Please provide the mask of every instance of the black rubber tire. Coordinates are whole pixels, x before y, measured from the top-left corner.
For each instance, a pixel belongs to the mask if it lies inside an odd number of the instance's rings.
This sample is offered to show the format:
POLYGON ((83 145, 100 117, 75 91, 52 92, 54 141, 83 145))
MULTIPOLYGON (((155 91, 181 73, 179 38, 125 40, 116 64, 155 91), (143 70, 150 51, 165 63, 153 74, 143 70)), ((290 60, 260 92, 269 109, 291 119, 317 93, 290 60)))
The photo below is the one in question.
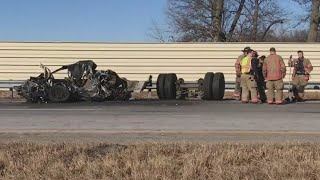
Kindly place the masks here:
POLYGON ((177 75, 173 73, 169 73, 171 74, 167 74, 165 78, 165 91, 166 99, 176 99, 177 92, 176 85, 177 79, 177 75))
POLYGON ((159 99, 164 99, 166 98, 165 91, 165 80, 166 74, 159 74, 157 80, 157 94, 159 99))
POLYGON ((225 81, 224 74, 220 72, 216 73, 215 74, 213 80, 212 89, 213 95, 213 99, 216 100, 222 100, 224 96, 225 92, 225 81))
POLYGON ((65 86, 60 84, 55 84, 57 85, 53 85, 48 91, 48 97, 51 102, 59 103, 62 102, 66 102, 70 97, 70 92, 65 86))
POLYGON ((203 82, 203 99, 206 100, 212 100, 213 98, 212 93, 213 95, 212 88, 213 80, 214 76, 215 76, 213 72, 207 72, 205 75, 203 82))

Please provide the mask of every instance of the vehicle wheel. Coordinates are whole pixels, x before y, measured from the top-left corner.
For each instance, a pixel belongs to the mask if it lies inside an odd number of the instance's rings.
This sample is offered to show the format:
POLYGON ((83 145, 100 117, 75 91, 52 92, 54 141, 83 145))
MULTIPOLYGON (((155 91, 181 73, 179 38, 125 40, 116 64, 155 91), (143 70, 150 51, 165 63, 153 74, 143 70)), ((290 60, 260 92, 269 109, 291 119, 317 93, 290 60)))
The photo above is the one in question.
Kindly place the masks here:
POLYGON ((210 72, 207 72, 204 78, 203 83, 203 99, 206 100, 212 100, 213 98, 212 85, 213 83, 214 73, 210 72))
POLYGON ((172 73, 165 75, 165 91, 166 99, 176 99, 177 92, 176 85, 177 79, 177 75, 173 73, 172 73))
POLYGON ((219 72, 214 74, 212 89, 213 93, 213 99, 216 100, 222 100, 224 96, 225 92, 225 81, 224 74, 219 72))
POLYGON ((157 94, 159 99, 165 99, 166 95, 165 94, 165 80, 166 74, 159 74, 157 80, 157 94))
POLYGON ((70 95, 70 91, 64 86, 60 84, 55 84, 57 85, 53 85, 50 89, 49 87, 48 96, 49 100, 53 102, 65 102, 69 99, 70 95))

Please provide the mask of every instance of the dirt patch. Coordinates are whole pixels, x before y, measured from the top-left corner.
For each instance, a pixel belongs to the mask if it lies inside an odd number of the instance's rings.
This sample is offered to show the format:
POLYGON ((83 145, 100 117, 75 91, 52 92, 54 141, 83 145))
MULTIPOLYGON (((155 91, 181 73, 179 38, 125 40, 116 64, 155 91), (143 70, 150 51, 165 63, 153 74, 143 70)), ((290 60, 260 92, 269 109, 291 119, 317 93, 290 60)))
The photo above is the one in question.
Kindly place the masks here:
POLYGON ((218 179, 320 179, 320 145, 312 144, 281 145, 277 144, 271 145, 258 144, 250 145, 242 145, 218 144, 214 145, 192 144, 175 143, 167 144, 162 143, 140 144, 121 146, 105 144, 41 144, 19 143, 12 143, 8 144, 0 144, 0 178, 3 179, 218 179))
POLYGON ((21 98, 17 93, 16 91, 12 91, 14 92, 7 90, 0 90, 0 98, 5 99, 13 98, 15 99, 19 98, 17 99, 21 98))

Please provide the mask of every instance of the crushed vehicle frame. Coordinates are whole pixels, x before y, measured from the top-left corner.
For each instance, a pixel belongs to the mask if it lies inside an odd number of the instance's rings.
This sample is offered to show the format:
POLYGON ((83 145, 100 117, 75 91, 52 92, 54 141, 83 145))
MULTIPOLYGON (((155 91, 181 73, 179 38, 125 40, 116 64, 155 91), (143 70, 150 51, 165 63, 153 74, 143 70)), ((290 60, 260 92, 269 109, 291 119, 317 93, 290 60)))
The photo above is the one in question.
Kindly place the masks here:
POLYGON ((92 60, 82 60, 84 61, 79 61, 73 64, 65 65, 58 69, 52 72, 49 68, 41 64, 40 67, 45 71, 36 77, 31 77, 22 84, 23 85, 13 87, 19 93, 17 94, 23 97, 29 102, 35 103, 40 102, 53 102, 84 101, 101 101, 112 100, 123 101, 131 99, 131 92, 127 87, 127 80, 119 77, 117 73, 111 70, 96 70, 97 66, 92 60), (68 78, 60 79, 54 78, 54 73, 67 69, 68 78))

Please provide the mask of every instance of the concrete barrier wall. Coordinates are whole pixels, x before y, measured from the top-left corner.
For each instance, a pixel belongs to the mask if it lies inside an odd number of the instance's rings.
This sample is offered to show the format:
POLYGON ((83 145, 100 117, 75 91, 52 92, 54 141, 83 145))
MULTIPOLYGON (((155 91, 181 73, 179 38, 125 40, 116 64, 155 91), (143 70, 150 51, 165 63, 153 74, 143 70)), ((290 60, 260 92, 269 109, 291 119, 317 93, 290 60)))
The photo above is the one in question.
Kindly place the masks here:
MULTIPOLYGON (((62 65, 73 63, 79 60, 91 59, 98 64, 98 69, 111 69, 119 73, 121 77, 125 77, 131 80, 147 80, 149 75, 153 75, 155 81, 158 73, 169 73, 173 72, 188 81, 203 78, 205 73, 209 71, 225 73, 226 81, 234 81, 235 76, 233 63, 246 45, 258 51, 259 55, 268 55, 270 47, 275 47, 280 55, 284 58, 286 64, 290 55, 297 57, 296 50, 301 50, 305 51, 305 57, 310 59, 314 67, 310 82, 320 82, 320 43, 160 43, 60 43, 54 43, 48 42, 39 43, 23 42, 19 43, 7 42, 0 42, 0 80, 24 80, 32 76, 36 76, 43 71, 39 66, 40 62, 49 66, 52 71, 58 68, 62 65)), ((66 77, 65 70, 54 77, 60 78, 66 77)))

